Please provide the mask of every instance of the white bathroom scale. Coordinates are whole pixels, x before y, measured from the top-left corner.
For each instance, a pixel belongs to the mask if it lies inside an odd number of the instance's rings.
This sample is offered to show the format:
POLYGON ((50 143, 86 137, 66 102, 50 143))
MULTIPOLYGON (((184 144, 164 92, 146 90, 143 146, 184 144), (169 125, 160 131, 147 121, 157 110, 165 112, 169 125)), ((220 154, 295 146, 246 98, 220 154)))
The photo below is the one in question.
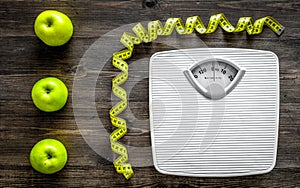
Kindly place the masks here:
POLYGON ((155 53, 150 59, 149 78, 149 96, 152 151, 155 168, 161 173, 173 175, 204 177, 220 177, 250 175, 266 173, 274 168, 276 160, 278 133, 279 111, 279 64, 277 56, 273 52, 260 50, 227 48, 195 48, 189 49, 167 51, 155 53))

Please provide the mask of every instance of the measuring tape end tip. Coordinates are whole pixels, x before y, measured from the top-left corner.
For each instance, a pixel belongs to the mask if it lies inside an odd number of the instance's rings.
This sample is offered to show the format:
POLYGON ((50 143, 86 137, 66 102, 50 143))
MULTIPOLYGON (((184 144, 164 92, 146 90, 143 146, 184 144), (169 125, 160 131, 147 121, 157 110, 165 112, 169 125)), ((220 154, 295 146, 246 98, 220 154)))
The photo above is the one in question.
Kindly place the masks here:
POLYGON ((284 32, 285 28, 284 26, 280 26, 282 27, 275 33, 279 36, 284 32))

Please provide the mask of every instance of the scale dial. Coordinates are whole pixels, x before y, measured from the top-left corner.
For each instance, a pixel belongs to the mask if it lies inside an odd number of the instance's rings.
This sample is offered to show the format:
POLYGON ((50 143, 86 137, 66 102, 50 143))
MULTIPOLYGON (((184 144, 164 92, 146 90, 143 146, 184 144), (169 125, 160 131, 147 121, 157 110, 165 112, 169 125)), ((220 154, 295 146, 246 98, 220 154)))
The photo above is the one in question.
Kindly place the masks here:
POLYGON ((187 78, 195 89, 207 98, 216 100, 224 97, 231 92, 241 79, 246 71, 240 68, 235 64, 229 61, 221 59, 209 59, 193 64, 189 69, 184 71, 184 73, 187 78))

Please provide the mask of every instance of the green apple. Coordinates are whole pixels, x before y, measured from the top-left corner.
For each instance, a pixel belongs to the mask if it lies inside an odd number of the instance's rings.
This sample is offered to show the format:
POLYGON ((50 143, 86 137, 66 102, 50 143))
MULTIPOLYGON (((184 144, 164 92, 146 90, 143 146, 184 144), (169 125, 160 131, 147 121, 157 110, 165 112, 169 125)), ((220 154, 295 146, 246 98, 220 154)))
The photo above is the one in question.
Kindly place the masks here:
POLYGON ((65 165, 67 161, 67 151, 64 145, 59 141, 55 139, 45 139, 36 143, 32 149, 30 153, 30 162, 33 168, 37 171, 46 174, 52 174, 57 172, 61 170, 65 165))
POLYGON ((53 77, 49 77, 41 79, 35 83, 32 89, 31 95, 33 102, 37 108, 43 111, 48 112, 52 112, 60 110, 66 103, 68 98, 68 90, 66 86, 62 81, 57 78, 53 77))
POLYGON ((69 17, 63 13, 53 10, 46 10, 38 15, 35 21, 34 26, 34 30, 37 36, 46 44, 50 46, 60 46, 64 44, 69 41, 73 34, 73 25, 69 17))

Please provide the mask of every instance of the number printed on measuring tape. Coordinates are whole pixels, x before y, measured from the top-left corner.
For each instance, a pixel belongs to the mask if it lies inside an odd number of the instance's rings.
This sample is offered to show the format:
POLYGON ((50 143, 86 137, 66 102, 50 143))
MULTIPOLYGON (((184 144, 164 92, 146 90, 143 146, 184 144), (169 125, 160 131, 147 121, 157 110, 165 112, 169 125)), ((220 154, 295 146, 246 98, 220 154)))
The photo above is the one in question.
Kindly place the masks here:
MULTIPOLYGON (((110 138, 111 148, 113 152, 119 154, 119 157, 114 161, 114 165, 117 172, 124 175, 125 178, 128 179, 133 176, 134 173, 131 165, 128 161, 128 154, 125 146, 118 142, 127 132, 126 120, 117 116, 127 108, 127 95, 125 90, 120 85, 127 81, 128 75, 128 64, 124 61, 131 57, 133 52, 134 46, 139 44, 142 42, 148 43, 154 40, 159 36, 166 36, 171 34, 175 29, 178 34, 190 34, 195 31, 200 34, 207 34, 212 33, 220 26, 225 31, 231 33, 245 31, 250 35, 261 34, 264 25, 268 26, 273 31, 278 35, 281 35, 284 30, 284 27, 272 17, 268 16, 253 21, 251 17, 240 17, 235 27, 228 21, 224 14, 216 14, 211 16, 206 28, 198 16, 187 17, 185 24, 180 18, 168 18, 163 26, 159 20, 148 22, 148 31, 139 23, 132 28, 134 34, 126 32, 122 35, 120 41, 127 49, 114 53, 112 59, 112 65, 122 71, 117 76, 112 79, 112 91, 114 95, 121 99, 118 103, 111 108, 110 113, 111 124, 117 128, 117 129, 111 133, 110 138)), ((234 77, 231 74, 228 78, 232 81, 234 77)), ((223 70, 221 70, 223 74, 227 73, 223 70)), ((206 70, 202 69, 200 74, 206 70)), ((195 75, 195 79, 199 76, 195 75)))

